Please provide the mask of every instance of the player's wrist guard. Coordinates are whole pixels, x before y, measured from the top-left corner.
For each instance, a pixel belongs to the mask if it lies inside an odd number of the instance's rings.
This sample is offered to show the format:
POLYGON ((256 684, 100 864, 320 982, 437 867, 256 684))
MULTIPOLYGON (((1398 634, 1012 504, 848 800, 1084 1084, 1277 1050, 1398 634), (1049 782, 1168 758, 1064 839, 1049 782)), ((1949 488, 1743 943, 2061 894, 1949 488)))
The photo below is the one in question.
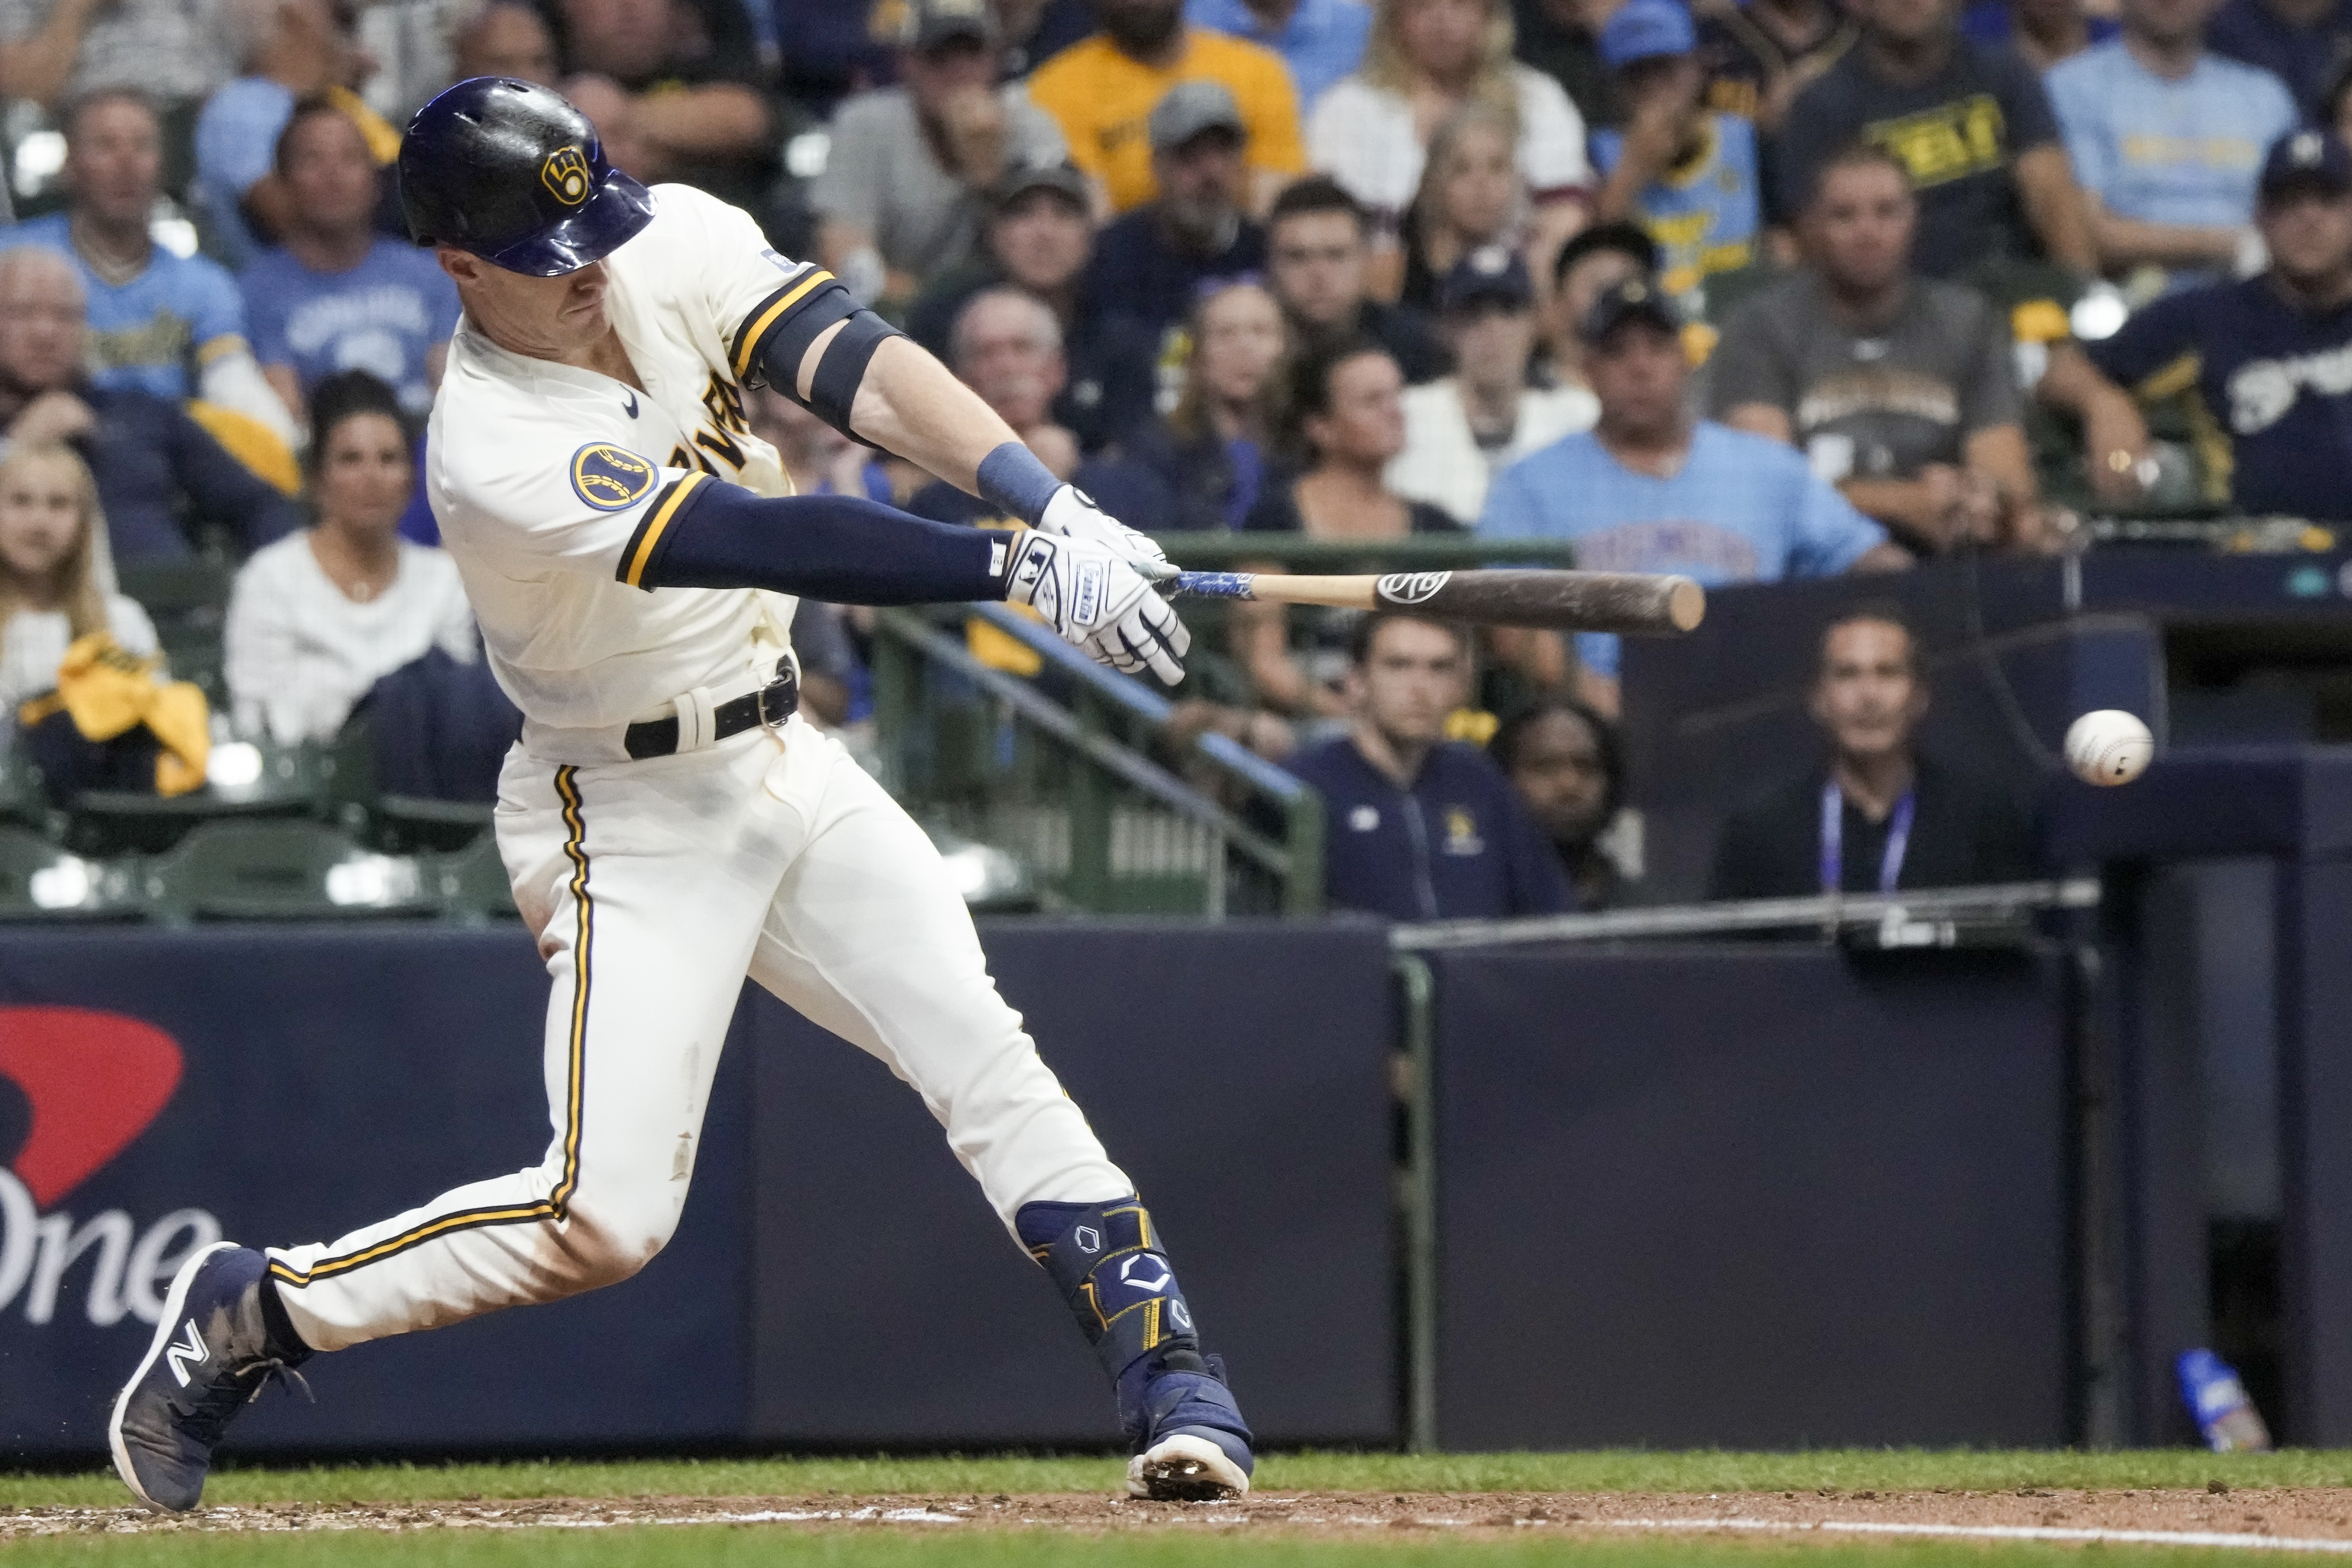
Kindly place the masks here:
POLYGON ((1046 1271, 1093 1347, 1108 1376, 1115 1383, 1143 1356, 1200 1355, 1194 1322, 1153 1224, 1139 1199, 1132 1197, 1095 1205, 1038 1201, 1023 1206, 1013 1218, 1020 1239, 1046 1271))
POLYGON ((1025 444, 1016 440, 1002 443, 983 457, 978 466, 976 483, 981 498, 1007 514, 1037 528, 1044 519, 1049 504, 1065 486, 1025 444))

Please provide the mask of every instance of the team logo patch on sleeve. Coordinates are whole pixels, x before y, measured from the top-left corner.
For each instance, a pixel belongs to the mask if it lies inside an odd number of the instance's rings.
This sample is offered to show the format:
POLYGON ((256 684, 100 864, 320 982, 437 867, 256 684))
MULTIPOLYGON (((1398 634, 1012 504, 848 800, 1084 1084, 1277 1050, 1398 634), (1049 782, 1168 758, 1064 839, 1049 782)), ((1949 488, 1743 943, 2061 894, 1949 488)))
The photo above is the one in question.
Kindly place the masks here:
POLYGON ((653 487, 659 472, 653 463, 616 445, 598 443, 582 446, 570 462, 570 479, 576 495, 593 509, 608 512, 625 509, 642 498, 653 487))
POLYGON ((548 189, 566 206, 579 206, 590 194, 590 170, 583 152, 576 146, 564 146, 549 154, 542 164, 541 180, 548 189))

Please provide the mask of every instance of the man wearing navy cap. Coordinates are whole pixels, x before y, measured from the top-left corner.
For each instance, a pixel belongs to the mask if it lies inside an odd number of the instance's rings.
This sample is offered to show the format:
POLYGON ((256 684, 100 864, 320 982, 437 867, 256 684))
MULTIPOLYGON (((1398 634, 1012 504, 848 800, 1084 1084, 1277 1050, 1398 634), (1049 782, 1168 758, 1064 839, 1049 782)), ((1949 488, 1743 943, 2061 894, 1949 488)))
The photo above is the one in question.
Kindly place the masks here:
POLYGON ((2352 493, 2344 481, 2352 465, 2352 152, 2333 131, 2306 128, 2284 136, 2271 147, 2262 172, 2255 218, 2271 259, 2269 268, 2252 278, 2206 286, 2160 298, 2135 314, 2107 340, 2059 350, 2040 388, 2044 400, 2083 419, 2093 483, 2104 498, 2125 504, 2137 498, 2147 471, 2147 433, 2135 402, 2187 394, 2196 399, 2207 499, 2251 515, 2281 515, 2331 521, 2352 519, 2352 493))
POLYGON ((1438 330, 1454 357, 1454 373, 1403 392, 1406 447, 1388 466, 1384 481, 1392 494, 1437 506, 1467 526, 1479 517, 1493 474, 1564 435, 1590 428, 1600 411, 1597 401, 1583 386, 1529 387, 1528 371, 1538 328, 1531 278, 1522 257, 1503 246, 1475 250, 1457 262, 1437 284, 1438 330))
POLYGON ((1606 177, 1594 204, 1597 221, 1632 220, 1648 232, 1661 251, 1661 283, 1694 316, 1705 313, 1704 281, 1711 274, 1736 270, 1754 261, 1760 205, 1755 126, 1748 120, 1703 106, 1706 75, 1690 15, 1679 0, 1627 0, 1602 26, 1599 42, 1604 62, 1616 73, 1628 116, 1624 131, 1596 131, 1591 139, 1594 162, 1606 177))

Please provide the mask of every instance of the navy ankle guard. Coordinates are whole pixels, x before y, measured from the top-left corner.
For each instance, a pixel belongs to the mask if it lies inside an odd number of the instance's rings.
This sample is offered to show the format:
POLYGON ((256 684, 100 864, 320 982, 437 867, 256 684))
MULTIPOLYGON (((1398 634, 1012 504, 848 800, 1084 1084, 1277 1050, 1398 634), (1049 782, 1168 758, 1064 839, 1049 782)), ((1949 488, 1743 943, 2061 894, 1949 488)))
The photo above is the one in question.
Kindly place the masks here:
POLYGON ((1192 1316, 1149 1215, 1137 1197, 1097 1205, 1039 1201, 1023 1206, 1015 1217, 1016 1230, 1034 1259, 1045 1268, 1114 1384, 1138 1359, 1158 1352, 1161 1360, 1188 1367, 1198 1361, 1199 1343, 1192 1316))

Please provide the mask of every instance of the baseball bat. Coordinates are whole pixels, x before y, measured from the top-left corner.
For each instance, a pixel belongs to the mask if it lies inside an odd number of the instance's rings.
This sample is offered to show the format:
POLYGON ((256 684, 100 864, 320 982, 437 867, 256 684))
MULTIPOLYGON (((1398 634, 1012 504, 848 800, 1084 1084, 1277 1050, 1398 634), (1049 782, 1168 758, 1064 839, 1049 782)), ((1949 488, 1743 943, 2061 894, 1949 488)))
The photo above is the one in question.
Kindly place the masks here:
POLYGON ((1597 632, 1675 632, 1694 629, 1704 616, 1705 594, 1698 583, 1683 576, 1531 569, 1495 569, 1340 576, 1182 571, 1169 584, 1174 595, 1377 610, 1414 611, 1448 620, 1597 632))

